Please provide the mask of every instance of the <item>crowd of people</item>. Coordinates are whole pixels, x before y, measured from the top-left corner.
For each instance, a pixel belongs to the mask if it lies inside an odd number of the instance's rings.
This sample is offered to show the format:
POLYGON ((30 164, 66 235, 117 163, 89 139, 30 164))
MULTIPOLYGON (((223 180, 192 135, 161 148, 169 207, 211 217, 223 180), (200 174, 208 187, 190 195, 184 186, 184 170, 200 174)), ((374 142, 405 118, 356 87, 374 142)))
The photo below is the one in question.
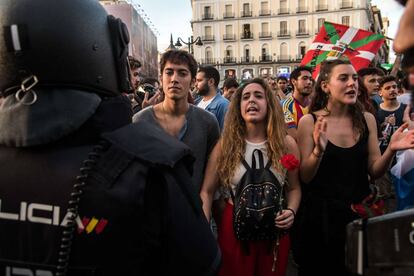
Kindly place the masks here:
MULTIPOLYGON (((375 66, 356 70, 347 59, 323 61, 318 77, 314 79, 312 68, 301 66, 295 68, 289 76, 268 76, 240 81, 230 77, 221 81, 219 71, 213 66, 199 66, 191 54, 182 50, 169 50, 161 55, 159 76, 142 76, 140 60, 128 55, 129 38, 126 25, 120 20, 108 15, 96 0, 33 1, 29 0, 0 0, 5 16, 0 17, 5 38, 0 49, 0 183, 0 249, 0 270, 9 275, 226 275, 258 276, 286 275, 289 260, 296 264, 299 276, 314 275, 351 275, 345 263, 346 225, 354 220, 414 206, 414 198, 399 204, 390 173, 397 152, 414 150, 414 123, 411 115, 414 80, 414 64, 404 61, 407 71, 395 75, 375 66)), ((414 0, 409 0, 400 33, 414 29, 414 0)), ((414 44, 399 33, 396 48, 404 53, 414 44)))

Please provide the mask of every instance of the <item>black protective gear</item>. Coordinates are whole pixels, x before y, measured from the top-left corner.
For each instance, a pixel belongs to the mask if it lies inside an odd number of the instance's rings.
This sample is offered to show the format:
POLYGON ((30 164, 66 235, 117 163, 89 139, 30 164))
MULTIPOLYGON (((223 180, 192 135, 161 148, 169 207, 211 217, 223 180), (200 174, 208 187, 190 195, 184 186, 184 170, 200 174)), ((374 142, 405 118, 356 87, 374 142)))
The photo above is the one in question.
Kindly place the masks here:
POLYGON ((36 76, 39 82, 36 86, 49 87, 64 87, 97 93, 101 95, 113 96, 129 90, 129 69, 127 60, 129 37, 127 27, 121 20, 108 15, 99 2, 95 0, 0 0, 0 20, 1 24, 0 33, 0 91, 4 94, 14 93, 20 88, 22 81, 32 76, 36 76))

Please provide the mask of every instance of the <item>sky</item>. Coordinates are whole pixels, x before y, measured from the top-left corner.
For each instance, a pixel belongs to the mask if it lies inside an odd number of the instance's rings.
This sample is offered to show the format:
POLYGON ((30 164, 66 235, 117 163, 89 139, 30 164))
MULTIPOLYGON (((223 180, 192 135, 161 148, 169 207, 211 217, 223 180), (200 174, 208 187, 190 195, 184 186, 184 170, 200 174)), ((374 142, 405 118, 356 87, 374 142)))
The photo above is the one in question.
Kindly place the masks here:
POLYGON ((191 0, 135 0, 135 2, 139 4, 159 32, 157 38, 158 46, 158 50, 162 52, 167 48, 170 42, 170 34, 173 34, 174 44, 180 36, 184 41, 188 41, 188 37, 192 34, 191 26, 190 22, 191 22, 192 15, 191 0))
MULTIPOLYGON (((191 0, 172 0, 168 1, 162 0, 133 0, 139 4, 158 31, 157 41, 158 43, 158 50, 161 52, 168 47, 170 40, 170 34, 173 34, 174 44, 179 36, 185 41, 187 41, 192 32, 190 22, 192 17, 191 0)), ((402 14, 403 8, 394 0, 372 0, 372 5, 376 5, 381 11, 383 17, 389 17, 390 23, 388 37, 394 38, 397 30, 399 20, 402 14)), ((396 57, 391 53, 391 58, 392 60, 396 57)))

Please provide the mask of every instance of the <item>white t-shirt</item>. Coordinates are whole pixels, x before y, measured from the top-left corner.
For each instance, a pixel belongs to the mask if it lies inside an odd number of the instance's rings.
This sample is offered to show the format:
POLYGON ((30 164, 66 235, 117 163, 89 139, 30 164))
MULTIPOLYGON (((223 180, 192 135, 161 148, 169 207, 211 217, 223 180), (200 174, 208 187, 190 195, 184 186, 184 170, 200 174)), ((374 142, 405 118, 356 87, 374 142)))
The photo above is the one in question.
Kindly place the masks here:
POLYGON ((197 107, 199 107, 203 109, 207 109, 205 108, 211 103, 214 98, 214 97, 210 99, 206 101, 205 102, 203 98, 197 105, 197 107))
POLYGON ((408 105, 411 103, 411 92, 409 93, 405 93, 401 95, 397 96, 397 98, 398 102, 408 105))
MULTIPOLYGON (((252 164, 252 154, 255 149, 258 149, 263 153, 264 165, 266 165, 268 161, 266 144, 267 142, 266 140, 262 142, 258 143, 253 143, 246 140, 245 139, 246 144, 246 148, 244 157, 246 161, 251 168, 252 164)), ((234 175, 232 179, 231 180, 231 185, 234 195, 236 192, 236 187, 247 170, 241 162, 238 167, 237 167, 234 175)), ((271 165, 270 170, 275 176, 282 185, 284 184, 285 174, 286 173, 282 174, 276 170, 273 166, 272 167, 271 165)), ((259 164, 257 156, 255 154, 256 160, 256 167, 259 164)))

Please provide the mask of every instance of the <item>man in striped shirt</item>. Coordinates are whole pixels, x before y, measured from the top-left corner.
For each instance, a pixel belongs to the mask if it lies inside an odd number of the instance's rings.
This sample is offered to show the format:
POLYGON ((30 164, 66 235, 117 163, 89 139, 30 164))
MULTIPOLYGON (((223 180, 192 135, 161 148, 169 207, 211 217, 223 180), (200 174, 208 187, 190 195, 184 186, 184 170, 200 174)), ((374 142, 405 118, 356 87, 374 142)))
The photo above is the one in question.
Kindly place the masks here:
POLYGON ((312 72, 309 67, 302 66, 293 70, 290 76, 290 81, 294 90, 292 91, 294 92, 281 102, 284 114, 285 120, 288 130, 288 134, 297 140, 297 128, 300 118, 304 115, 308 113, 308 109, 310 102, 310 96, 313 90, 312 72))

